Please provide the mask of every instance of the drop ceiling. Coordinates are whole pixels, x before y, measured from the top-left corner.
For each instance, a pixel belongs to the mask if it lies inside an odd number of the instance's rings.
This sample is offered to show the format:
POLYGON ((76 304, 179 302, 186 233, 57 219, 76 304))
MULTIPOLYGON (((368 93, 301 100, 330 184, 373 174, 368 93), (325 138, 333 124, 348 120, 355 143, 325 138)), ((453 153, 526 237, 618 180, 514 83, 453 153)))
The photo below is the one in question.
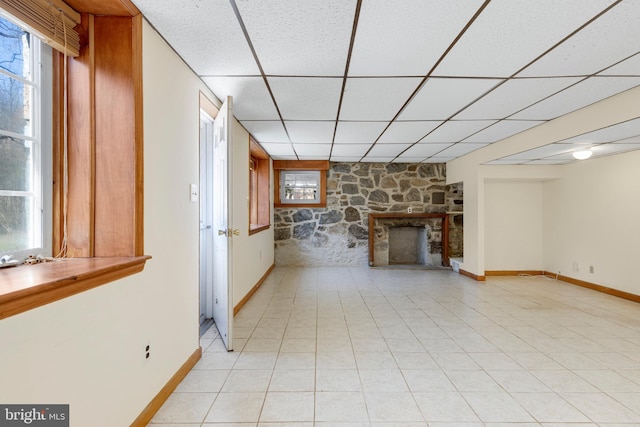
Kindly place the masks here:
MULTIPOLYGON (((446 162, 640 85, 640 2, 636 0, 469 0, 463 1, 431 0, 133 0, 137 7, 219 99, 234 96, 234 115, 274 159, 328 159, 334 161, 395 162, 446 162)), ((494 159, 492 164, 563 164, 573 161, 571 152, 590 147, 595 157, 640 149, 640 118, 532 149, 494 159)))

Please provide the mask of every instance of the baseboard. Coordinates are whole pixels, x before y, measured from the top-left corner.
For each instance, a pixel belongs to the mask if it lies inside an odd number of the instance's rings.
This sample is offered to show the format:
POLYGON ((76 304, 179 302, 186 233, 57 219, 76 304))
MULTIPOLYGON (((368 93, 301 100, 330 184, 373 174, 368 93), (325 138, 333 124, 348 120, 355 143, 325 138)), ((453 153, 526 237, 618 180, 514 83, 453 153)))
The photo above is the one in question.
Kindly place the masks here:
MULTIPOLYGON (((587 288, 601 292, 607 294, 628 300, 640 303, 640 295, 638 295, 615 289, 581 280, 561 275, 557 275, 557 279, 568 283, 587 288)), ((557 273, 549 272, 544 273, 550 276, 556 276, 557 273)))
POLYGON ((544 274, 544 271, 540 270, 490 270, 485 272, 485 276, 510 276, 529 275, 533 275, 535 276, 544 274))
POLYGON ((483 276, 479 276, 462 269, 459 269, 459 274, 469 277, 477 281, 485 281, 487 277, 483 276))
POLYGON ((131 425, 131 427, 145 427, 180 383, 195 365, 202 356, 202 348, 200 346, 183 364, 145 408, 131 425))
POLYGON ((275 268, 275 264, 274 262, 254 286, 239 302, 234 308, 234 315, 238 313, 241 309, 250 299, 266 279, 271 272, 275 268))

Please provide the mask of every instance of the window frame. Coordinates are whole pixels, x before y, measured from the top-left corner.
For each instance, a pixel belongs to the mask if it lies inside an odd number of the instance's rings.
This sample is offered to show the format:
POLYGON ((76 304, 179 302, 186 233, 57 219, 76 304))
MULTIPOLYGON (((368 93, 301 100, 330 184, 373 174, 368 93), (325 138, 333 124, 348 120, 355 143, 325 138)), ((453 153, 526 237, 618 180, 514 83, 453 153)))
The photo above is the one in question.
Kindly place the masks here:
POLYGON ((52 253, 52 169, 53 107, 53 56, 51 47, 45 44, 43 40, 19 22, 5 14, 1 14, 2 18, 21 28, 29 35, 31 42, 29 65, 32 75, 30 81, 9 72, 3 72, 4 75, 31 87, 31 96, 24 101, 31 103, 31 110, 32 130, 31 135, 23 134, 14 134, 8 130, 4 130, 4 134, 32 142, 32 177, 33 183, 31 190, 0 190, 0 195, 16 197, 33 198, 34 205, 32 209, 34 217, 30 224, 31 232, 36 235, 34 246, 17 250, 0 250, 0 255, 21 262, 30 256, 50 257, 52 253))
POLYGON ((271 216, 270 208, 271 204, 270 195, 270 158, 266 152, 254 139, 250 137, 249 164, 249 235, 251 235, 270 228, 271 216))
POLYGON ((273 164, 274 172, 274 189, 275 207, 286 208, 302 207, 313 208, 322 208, 326 206, 327 172, 329 168, 329 161, 320 160, 298 161, 274 160, 273 164), (284 171, 296 171, 305 172, 313 171, 319 173, 319 192, 317 201, 312 203, 295 200, 291 202, 283 200, 281 196, 284 184, 280 173, 284 171))

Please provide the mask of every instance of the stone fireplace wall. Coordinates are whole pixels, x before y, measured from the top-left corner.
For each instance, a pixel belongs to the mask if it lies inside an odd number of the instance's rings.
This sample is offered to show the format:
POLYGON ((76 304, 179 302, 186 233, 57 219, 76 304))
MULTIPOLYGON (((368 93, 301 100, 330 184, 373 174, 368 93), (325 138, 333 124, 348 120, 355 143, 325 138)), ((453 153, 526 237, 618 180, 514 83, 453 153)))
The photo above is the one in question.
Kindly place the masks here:
MULTIPOLYGON (((327 208, 276 208, 274 213, 275 251, 276 265, 368 265, 368 213, 407 212, 410 207, 414 213, 438 213, 462 211, 463 203, 463 190, 461 184, 445 185, 446 164, 366 163, 331 163, 327 176, 327 208)), ((454 215, 449 218, 450 243, 449 248, 451 257, 462 256, 462 215, 454 215)))

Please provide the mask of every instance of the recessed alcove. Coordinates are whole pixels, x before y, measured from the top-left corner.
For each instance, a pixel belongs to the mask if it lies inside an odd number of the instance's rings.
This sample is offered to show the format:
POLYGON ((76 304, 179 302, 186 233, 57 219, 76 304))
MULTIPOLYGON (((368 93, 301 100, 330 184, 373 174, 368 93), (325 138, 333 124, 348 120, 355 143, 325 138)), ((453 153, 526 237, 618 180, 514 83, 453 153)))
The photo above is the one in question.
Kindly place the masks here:
POLYGON ((379 214, 369 214, 369 265, 377 267, 382 266, 419 266, 425 268, 436 268, 449 267, 448 254, 448 222, 446 213, 439 214, 417 213, 383 213, 379 214))

